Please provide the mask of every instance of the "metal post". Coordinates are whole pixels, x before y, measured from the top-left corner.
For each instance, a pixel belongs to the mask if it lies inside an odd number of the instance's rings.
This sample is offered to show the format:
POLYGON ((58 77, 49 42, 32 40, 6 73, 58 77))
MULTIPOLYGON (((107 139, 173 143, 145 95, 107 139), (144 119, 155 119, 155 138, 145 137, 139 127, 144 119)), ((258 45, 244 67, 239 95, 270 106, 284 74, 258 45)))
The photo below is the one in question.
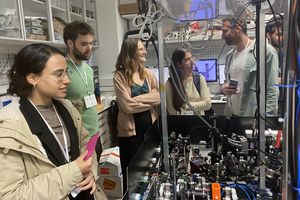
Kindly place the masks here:
MULTIPOLYGON (((261 10, 261 1, 256 4, 256 44, 257 66, 257 83, 259 83, 256 87, 259 93, 258 96, 257 108, 258 110, 258 135, 259 133, 258 146, 259 150, 263 150, 265 150, 265 123, 264 119, 266 118, 266 111, 265 98, 266 94, 265 83, 265 73, 266 75, 265 64, 266 61, 265 56, 266 51, 265 36, 265 23, 264 25, 265 14, 263 10, 261 10)), ((265 189, 265 165, 261 164, 259 174, 259 186, 261 189, 265 189)), ((258 162, 265 162, 265 155, 260 151, 259 152, 259 157, 258 162)))
POLYGON ((176 165, 175 156, 173 155, 170 156, 170 161, 172 169, 172 188, 173 196, 173 200, 176 200, 177 199, 176 188, 176 168, 175 163, 176 165))
POLYGON ((164 168, 165 172, 169 173, 170 172, 169 161, 169 155, 168 136, 167 117, 166 105, 166 101, 164 85, 164 75, 163 71, 164 67, 163 60, 164 57, 163 52, 163 39, 162 26, 162 22, 161 20, 157 22, 158 42, 159 62, 159 78, 160 80, 159 85, 160 89, 161 107, 161 114, 162 130, 163 150, 163 158, 164 168))

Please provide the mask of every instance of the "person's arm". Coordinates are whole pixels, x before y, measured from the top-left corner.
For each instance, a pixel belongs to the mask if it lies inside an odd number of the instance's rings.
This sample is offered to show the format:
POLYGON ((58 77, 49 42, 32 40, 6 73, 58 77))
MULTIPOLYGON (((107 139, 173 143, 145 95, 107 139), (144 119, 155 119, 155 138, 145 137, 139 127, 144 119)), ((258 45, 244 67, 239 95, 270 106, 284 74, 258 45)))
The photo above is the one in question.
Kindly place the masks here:
MULTIPOLYGON (((1 179, 0 184, 0 188, 1 200, 7 200, 16 199, 20 200, 37 199, 64 199, 72 189, 74 185, 82 180, 83 178, 80 168, 74 161, 70 163, 55 168, 43 174, 30 179, 26 180, 27 175, 25 171, 27 170, 24 161, 24 157, 22 157, 22 154, 18 152, 11 149, 5 154, 1 148, 0 154, 0 158, 1 162, 0 167, 0 175, 1 179)), ((40 160, 32 160, 32 162, 37 162, 37 165, 42 164, 40 160)))
POLYGON ((147 72, 148 74, 148 78, 149 88, 150 92, 145 94, 139 95, 132 98, 134 99, 138 102, 144 103, 145 104, 149 104, 153 106, 156 106, 160 104, 160 94, 158 90, 158 83, 153 73, 154 72, 152 72, 148 70, 147 72))
POLYGON ((205 80, 203 76, 200 76, 200 91, 201 101, 195 102, 190 102, 190 103, 195 109, 203 111, 205 110, 209 110, 211 107, 211 98, 209 89, 205 80))
POLYGON ((173 101, 173 92, 171 84, 169 80, 167 80, 167 82, 165 84, 166 100, 167 110, 169 115, 176 115, 178 111, 174 108, 173 101))
MULTIPOLYGON (((81 154, 85 152, 86 150, 86 146, 90 138, 90 134, 89 136, 88 130, 85 129, 83 125, 82 118, 80 114, 76 108, 70 103, 67 101, 65 101, 65 104, 67 104, 69 109, 68 109, 72 117, 73 121, 78 133, 79 145, 80 150, 81 154)), ((98 176, 98 166, 96 152, 94 152, 92 157, 93 161, 91 172, 92 172, 94 178, 94 182, 97 180, 98 176)), ((78 184, 86 181, 86 177, 83 178, 85 178, 83 181, 76 183, 78 184)))
POLYGON ((160 95, 158 91, 154 92, 152 92, 144 94, 139 95, 132 98, 137 102, 139 102, 144 104, 148 104, 152 106, 156 106, 160 104, 160 95))
POLYGON ((278 84, 278 69, 279 63, 278 56, 276 50, 271 47, 272 46, 267 45, 267 59, 266 66, 267 72, 266 70, 267 76, 267 80, 266 86, 267 84, 266 93, 266 114, 269 116, 276 116, 277 114, 278 108, 279 88, 275 85, 278 84))
MULTIPOLYGON (((80 152, 82 153, 86 151, 86 146, 90 138, 90 136, 88 132, 84 127, 81 120, 78 120, 82 117, 78 114, 80 113, 77 113, 78 119, 77 123, 76 128, 79 129, 79 134, 80 148, 80 152)), ((92 156, 93 162, 91 172, 93 176, 94 180, 92 181, 96 182, 98 178, 98 165, 96 152, 94 152, 92 156)), ((84 182, 89 182, 87 181, 86 181, 86 177, 84 177, 85 179, 77 184, 81 184, 84 182)), ((100 140, 100 136, 99 139, 97 140, 100 140)), ((76 112, 76 110, 73 111, 76 112)), ((96 187, 96 185, 93 186, 96 187)))
POLYGON ((120 72, 116 72, 113 79, 115 91, 118 102, 119 109, 122 109, 125 113, 129 114, 138 113, 149 110, 152 106, 152 105, 139 102, 134 98, 131 97, 126 87, 128 85, 127 84, 124 77, 122 76, 120 72))

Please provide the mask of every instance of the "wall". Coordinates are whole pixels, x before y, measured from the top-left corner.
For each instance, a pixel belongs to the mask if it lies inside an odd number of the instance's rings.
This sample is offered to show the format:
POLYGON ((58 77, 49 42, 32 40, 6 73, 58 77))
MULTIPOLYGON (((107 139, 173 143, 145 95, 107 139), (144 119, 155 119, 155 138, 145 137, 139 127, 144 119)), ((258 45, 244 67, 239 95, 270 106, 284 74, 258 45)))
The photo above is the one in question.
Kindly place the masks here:
POLYGON ((8 83, 7 72, 10 68, 14 61, 14 55, 23 47, 21 46, 15 45, 17 46, 11 45, 6 45, 5 48, 0 48, 0 95, 5 94, 7 90, 8 86, 8 83))
POLYGON ((124 19, 121 18, 118 11, 118 0, 102 0, 97 2, 97 18, 99 30, 99 47, 94 50, 95 59, 95 63, 99 66, 100 90, 102 96, 108 96, 114 94, 113 84, 112 80, 114 68, 119 51, 122 43, 125 27, 124 19))

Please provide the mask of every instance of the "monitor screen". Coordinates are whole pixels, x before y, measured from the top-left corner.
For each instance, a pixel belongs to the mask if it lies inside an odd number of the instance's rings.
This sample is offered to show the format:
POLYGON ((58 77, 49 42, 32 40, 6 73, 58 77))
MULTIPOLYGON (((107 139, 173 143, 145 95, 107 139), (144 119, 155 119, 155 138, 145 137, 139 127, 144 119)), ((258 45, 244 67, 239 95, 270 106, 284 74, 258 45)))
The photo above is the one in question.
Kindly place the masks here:
MULTIPOLYGON (((154 67, 152 68, 148 68, 149 70, 153 72, 158 82, 159 80, 159 68, 158 67, 154 67)), ((168 67, 164 67, 164 83, 169 77, 169 72, 168 67)))
POLYGON ((207 82, 217 82, 217 59, 202 59, 196 62, 195 61, 195 66, 194 71, 201 73, 205 78, 207 82))
POLYGON ((218 0, 191 0, 189 1, 181 1, 181 5, 179 2, 175 7, 177 6, 177 13, 178 19, 183 21, 188 20, 205 20, 212 19, 216 17, 217 1, 218 0))
POLYGON ((225 80, 226 80, 225 73, 225 64, 219 64, 219 69, 218 67, 219 71, 219 84, 224 84, 225 80))

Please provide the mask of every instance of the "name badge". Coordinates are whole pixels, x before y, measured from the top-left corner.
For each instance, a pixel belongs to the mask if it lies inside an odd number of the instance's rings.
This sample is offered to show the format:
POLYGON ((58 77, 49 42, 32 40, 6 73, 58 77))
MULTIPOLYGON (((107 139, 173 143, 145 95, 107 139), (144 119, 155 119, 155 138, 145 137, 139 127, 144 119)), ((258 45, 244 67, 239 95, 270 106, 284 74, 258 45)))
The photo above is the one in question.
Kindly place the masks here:
POLYGON ((92 95, 84 96, 84 100, 86 108, 89 108, 97 105, 97 101, 95 96, 93 93, 92 95))

